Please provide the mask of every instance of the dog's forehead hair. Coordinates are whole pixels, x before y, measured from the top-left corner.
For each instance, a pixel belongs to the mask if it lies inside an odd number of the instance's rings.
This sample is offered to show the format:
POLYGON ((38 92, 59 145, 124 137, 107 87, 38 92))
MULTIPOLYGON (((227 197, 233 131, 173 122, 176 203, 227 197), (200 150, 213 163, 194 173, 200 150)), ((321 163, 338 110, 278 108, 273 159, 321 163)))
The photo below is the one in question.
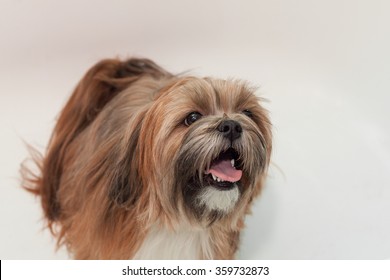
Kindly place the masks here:
POLYGON ((204 114, 216 114, 238 112, 247 109, 257 103, 257 98, 254 94, 255 89, 251 87, 245 82, 238 80, 227 80, 208 78, 194 78, 186 80, 182 87, 182 91, 185 96, 187 96, 196 107, 203 111, 204 114))

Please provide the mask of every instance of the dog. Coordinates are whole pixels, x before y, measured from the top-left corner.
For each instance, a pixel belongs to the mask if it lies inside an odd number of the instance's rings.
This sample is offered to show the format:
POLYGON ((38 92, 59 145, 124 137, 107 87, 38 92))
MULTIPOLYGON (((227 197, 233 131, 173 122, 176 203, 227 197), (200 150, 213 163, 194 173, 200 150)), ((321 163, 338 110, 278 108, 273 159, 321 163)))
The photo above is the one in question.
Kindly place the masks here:
POLYGON ((88 71, 79 83, 59 116, 44 156, 34 157, 40 170, 34 175, 32 170, 25 167, 23 173, 25 188, 40 197, 47 225, 58 241, 58 246, 65 245, 73 258, 80 259, 233 259, 238 248, 240 232, 244 226, 244 216, 249 213, 254 198, 259 195, 265 180, 270 160, 272 147, 272 127, 267 111, 261 106, 262 100, 254 94, 255 89, 246 82, 238 80, 227 80, 172 74, 148 59, 132 58, 125 61, 117 59, 107 59, 99 62, 88 71))

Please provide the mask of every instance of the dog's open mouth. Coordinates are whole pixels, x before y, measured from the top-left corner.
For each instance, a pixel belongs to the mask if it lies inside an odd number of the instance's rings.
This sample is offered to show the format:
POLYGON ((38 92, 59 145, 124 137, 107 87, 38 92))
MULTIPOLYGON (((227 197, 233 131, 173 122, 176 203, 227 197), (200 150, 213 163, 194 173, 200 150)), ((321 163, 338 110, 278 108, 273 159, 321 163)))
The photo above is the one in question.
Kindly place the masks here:
POLYGON ((209 169, 205 171, 206 177, 205 179, 207 183, 213 186, 223 190, 227 190, 235 187, 236 183, 241 180, 243 172, 242 173, 240 158, 238 153, 234 148, 229 148, 228 150, 221 152, 217 158, 212 161, 209 169))

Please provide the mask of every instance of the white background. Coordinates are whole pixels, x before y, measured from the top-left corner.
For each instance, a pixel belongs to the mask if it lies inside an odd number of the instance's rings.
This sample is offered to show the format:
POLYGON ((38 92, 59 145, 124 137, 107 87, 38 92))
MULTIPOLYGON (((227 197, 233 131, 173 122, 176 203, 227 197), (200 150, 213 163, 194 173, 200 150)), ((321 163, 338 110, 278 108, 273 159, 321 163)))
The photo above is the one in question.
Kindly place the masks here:
POLYGON ((49 259, 68 258, 64 250, 54 251, 54 241, 43 227, 42 214, 38 200, 20 188, 19 164, 29 156, 24 141, 44 151, 57 115, 80 78, 91 65, 103 58, 138 56, 149 57, 173 73, 191 69, 193 74, 225 78, 232 77, 245 79, 260 87, 258 94, 270 100, 267 104, 274 126, 274 150, 269 179, 262 196, 256 202, 243 235, 239 259, 384 259, 390 256, 390 2, 386 0, 336 0, 318 1, 304 0, 212 1, 167 0, 163 1, 88 1, 0 0, 0 241, 0 259, 49 259))

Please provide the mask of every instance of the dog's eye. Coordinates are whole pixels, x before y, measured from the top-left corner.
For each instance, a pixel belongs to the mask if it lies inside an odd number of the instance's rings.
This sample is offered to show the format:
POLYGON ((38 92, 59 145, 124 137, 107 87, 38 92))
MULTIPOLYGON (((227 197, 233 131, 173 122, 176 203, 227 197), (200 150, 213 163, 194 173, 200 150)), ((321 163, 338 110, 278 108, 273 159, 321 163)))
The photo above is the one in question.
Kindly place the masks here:
POLYGON ((198 112, 193 112, 189 114, 184 121, 184 123, 186 126, 190 126, 193 123, 200 119, 203 116, 198 112))
POLYGON ((253 114, 250 110, 246 109, 242 111, 242 113, 252 119, 253 118, 253 114))

